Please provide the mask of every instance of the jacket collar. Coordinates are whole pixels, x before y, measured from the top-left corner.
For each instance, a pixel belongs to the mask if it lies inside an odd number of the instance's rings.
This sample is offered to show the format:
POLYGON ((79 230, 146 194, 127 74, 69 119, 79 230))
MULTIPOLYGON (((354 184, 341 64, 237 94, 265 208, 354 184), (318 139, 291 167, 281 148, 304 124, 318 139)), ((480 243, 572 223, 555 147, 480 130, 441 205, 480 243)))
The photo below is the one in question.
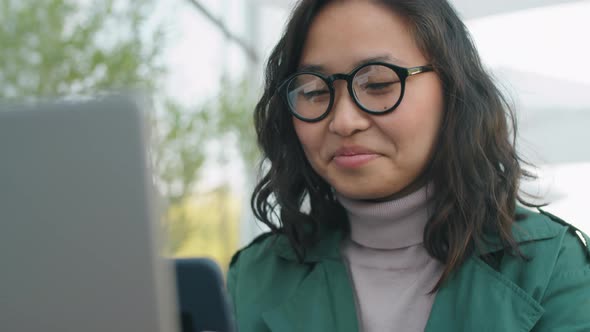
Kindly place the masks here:
MULTIPOLYGON (((512 227, 513 239, 519 244, 539 240, 551 238, 555 236, 559 233, 559 229, 550 224, 550 220, 544 216, 546 212, 540 210, 541 214, 526 209, 518 206, 515 212, 526 215, 525 219, 514 223, 512 227)), ((304 258, 304 263, 312 263, 327 259, 340 259, 340 246, 345 235, 344 231, 333 229, 320 229, 320 236, 321 240, 313 247, 309 249, 304 258)), ((478 257, 493 252, 498 251, 506 247, 496 235, 488 235, 484 237, 484 244, 475 250, 478 257)), ((287 238, 283 236, 276 237, 274 250, 277 255, 288 260, 296 261, 297 257, 294 251, 293 251, 287 238)))
POLYGON ((461 267, 437 292, 426 327, 424 332, 479 331, 530 331, 544 313, 544 309, 538 301, 533 298, 517 285, 476 256, 470 256, 461 267))
MULTIPOLYGON (((516 243, 520 244, 532 241, 547 239, 557 236, 560 230, 551 223, 550 219, 544 216, 545 212, 539 209, 541 214, 535 212, 518 206, 515 213, 524 215, 527 217, 520 221, 515 222, 512 227, 512 234, 516 243)), ((507 246, 502 243, 497 235, 489 235, 489 234, 484 237, 484 244, 479 248, 477 248, 476 253, 480 256, 503 249, 507 246)))
MULTIPOLYGON (((427 332, 484 331, 530 331, 544 313, 541 304, 512 282, 489 266, 476 256, 472 256, 462 266, 437 292, 425 330, 427 332)), ((327 331, 355 332, 359 331, 354 295, 346 267, 341 260, 326 260, 315 263, 306 277, 300 284, 292 296, 278 306, 264 313, 262 318, 271 331, 291 332, 302 331, 314 332, 327 331)))
MULTIPOLYGON (((304 256, 304 263, 313 263, 324 260, 335 259, 341 259, 340 250, 340 246, 345 235, 345 233, 338 229, 320 229, 320 241, 306 252, 304 256)), ((297 257, 288 240, 285 236, 278 236, 273 244, 275 253, 282 258, 292 261, 296 261, 297 257)))
MULTIPOLYGON (((490 236, 488 245, 467 259, 463 264, 437 292, 425 331, 432 332, 485 330, 490 331, 530 331, 545 311, 540 303, 503 275, 486 264, 479 256, 504 248, 501 242, 490 236)), ((343 232, 332 232, 305 255, 304 263, 309 263, 310 272, 291 297, 280 305, 264 313, 263 319, 271 331, 337 331, 352 332, 359 331, 353 290, 348 272, 340 256, 340 244, 343 238, 343 232)), ((559 228, 551 226, 548 219, 535 213, 519 209, 519 213, 527 213, 527 219, 514 224, 513 235, 517 243, 522 243, 554 237, 558 234, 559 228)), ((275 249, 278 255, 289 260, 297 260, 285 237, 278 237, 275 243, 275 249)))
POLYGON ((353 289, 350 282, 346 266, 339 260, 324 260, 314 264, 310 272, 299 285, 291 297, 276 307, 262 314, 263 320, 271 331, 290 332, 306 331, 311 332, 337 331, 342 332, 359 332, 353 289))

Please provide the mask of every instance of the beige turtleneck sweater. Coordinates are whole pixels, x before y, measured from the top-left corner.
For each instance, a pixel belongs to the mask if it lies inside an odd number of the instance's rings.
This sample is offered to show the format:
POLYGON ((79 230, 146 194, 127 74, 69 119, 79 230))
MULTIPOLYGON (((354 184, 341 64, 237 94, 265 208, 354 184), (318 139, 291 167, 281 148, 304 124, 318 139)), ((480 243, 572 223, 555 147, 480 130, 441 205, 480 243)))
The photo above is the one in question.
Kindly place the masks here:
POLYGON ((423 243, 423 231, 429 217, 429 200, 430 190, 424 187, 419 190, 402 198, 383 202, 372 202, 352 200, 338 195, 338 199, 347 211, 351 228, 351 237, 343 243, 342 252, 351 274, 355 290, 360 326, 363 332, 410 331, 423 331, 427 322, 435 295, 429 294, 441 275, 444 266, 426 253, 423 243))

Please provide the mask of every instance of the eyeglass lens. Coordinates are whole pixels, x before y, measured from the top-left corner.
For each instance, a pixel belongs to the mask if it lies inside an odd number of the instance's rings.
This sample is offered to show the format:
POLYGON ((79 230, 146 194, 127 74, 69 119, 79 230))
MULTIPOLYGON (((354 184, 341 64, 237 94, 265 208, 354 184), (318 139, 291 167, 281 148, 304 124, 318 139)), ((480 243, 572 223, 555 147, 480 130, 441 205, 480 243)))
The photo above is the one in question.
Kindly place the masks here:
MULTIPOLYGON (((400 78, 394 70, 388 67, 381 65, 369 65, 360 69, 355 75, 352 82, 352 88, 356 101, 364 108, 373 112, 383 112, 392 108, 399 101, 401 94, 401 85, 400 78)), ((296 76, 288 83, 287 90, 287 97, 290 109, 302 117, 308 119, 313 119, 321 117, 327 111, 330 104, 331 96, 331 92, 325 80, 313 74, 301 74, 296 76)))

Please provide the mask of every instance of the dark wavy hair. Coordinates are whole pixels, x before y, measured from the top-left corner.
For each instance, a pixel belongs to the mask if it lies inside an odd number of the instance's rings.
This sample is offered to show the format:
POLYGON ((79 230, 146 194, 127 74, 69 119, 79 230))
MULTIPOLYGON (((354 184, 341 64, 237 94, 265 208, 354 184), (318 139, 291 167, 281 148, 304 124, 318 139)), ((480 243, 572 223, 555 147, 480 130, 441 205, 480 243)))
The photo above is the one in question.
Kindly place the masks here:
MULTIPOLYGON (((419 48, 433 66, 442 82, 445 106, 441 128, 432 159, 424 174, 435 186, 433 212, 424 232, 424 245, 430 255, 444 264, 445 269, 435 289, 439 287, 464 261, 477 248, 486 244, 484 234, 496 235, 510 252, 526 259, 513 238, 511 230, 513 223, 523 216, 515 216, 516 200, 527 206, 536 206, 527 202, 518 193, 520 179, 535 177, 520 167, 524 162, 515 150, 516 122, 511 106, 483 67, 476 49, 465 26, 449 3, 443 0, 374 0, 406 19, 419 48)), ((307 249, 318 241, 322 229, 341 229, 348 232, 347 213, 335 198, 331 186, 313 171, 296 136, 290 113, 277 93, 277 87, 286 77, 296 71, 309 26, 316 15, 330 1, 302 0, 294 9, 282 37, 272 52, 267 63, 264 92, 255 109, 254 119, 259 145, 263 151, 265 170, 252 195, 251 203, 255 216, 275 233, 285 235, 301 261, 307 249), (310 205, 304 208, 306 199, 310 205)))

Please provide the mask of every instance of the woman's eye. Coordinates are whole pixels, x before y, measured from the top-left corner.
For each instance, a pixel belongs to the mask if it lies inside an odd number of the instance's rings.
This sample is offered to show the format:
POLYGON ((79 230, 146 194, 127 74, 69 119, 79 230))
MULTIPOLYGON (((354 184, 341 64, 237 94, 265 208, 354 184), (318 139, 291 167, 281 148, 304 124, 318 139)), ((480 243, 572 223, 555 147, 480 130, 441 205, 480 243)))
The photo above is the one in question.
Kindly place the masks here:
POLYGON ((388 81, 390 82, 384 82, 368 83, 364 86, 365 90, 370 90, 375 91, 384 90, 399 82, 392 81, 388 81))
POLYGON ((310 100, 318 97, 330 95, 328 90, 313 90, 315 91, 302 92, 303 96, 307 99, 310 100))

